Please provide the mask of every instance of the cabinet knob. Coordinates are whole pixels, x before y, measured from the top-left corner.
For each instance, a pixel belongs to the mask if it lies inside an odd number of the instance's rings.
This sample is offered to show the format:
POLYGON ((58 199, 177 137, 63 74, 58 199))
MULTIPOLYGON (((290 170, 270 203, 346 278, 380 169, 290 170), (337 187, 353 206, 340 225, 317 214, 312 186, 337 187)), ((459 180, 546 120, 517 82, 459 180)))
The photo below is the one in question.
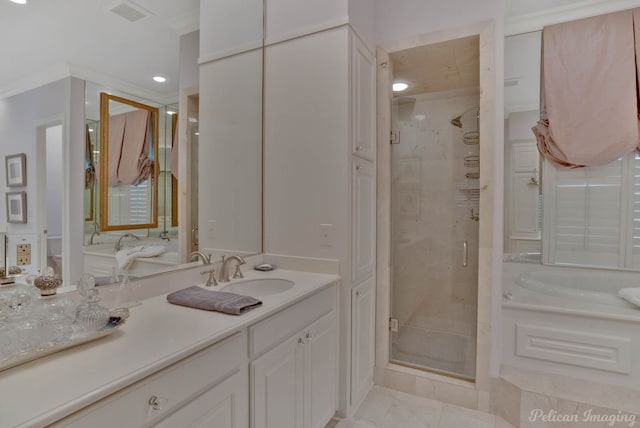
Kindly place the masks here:
POLYGON ((149 398, 148 403, 154 410, 160 410, 162 409, 162 405, 161 401, 158 397, 154 395, 149 398))
POLYGON ((298 338, 298 344, 304 344, 304 339, 302 338, 298 338))
POLYGON ((360 291, 358 291, 355 293, 356 297, 359 297, 360 295, 360 291))
POLYGON ((360 170, 360 166, 358 164, 355 168, 356 170, 360 170))
POLYGON ((360 151, 361 147, 362 146, 358 145, 356 147, 356 151, 360 151))

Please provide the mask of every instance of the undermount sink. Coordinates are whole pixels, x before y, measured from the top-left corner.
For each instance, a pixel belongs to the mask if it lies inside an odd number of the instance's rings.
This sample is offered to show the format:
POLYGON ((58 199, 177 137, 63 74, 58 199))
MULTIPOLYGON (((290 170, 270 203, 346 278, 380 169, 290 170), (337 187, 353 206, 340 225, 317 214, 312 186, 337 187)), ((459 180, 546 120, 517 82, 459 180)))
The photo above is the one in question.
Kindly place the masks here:
POLYGON ((260 297, 280 293, 289 290, 294 286, 294 282, 286 279, 268 278, 262 279, 255 279, 238 282, 225 286, 222 291, 235 293, 253 297, 260 297))

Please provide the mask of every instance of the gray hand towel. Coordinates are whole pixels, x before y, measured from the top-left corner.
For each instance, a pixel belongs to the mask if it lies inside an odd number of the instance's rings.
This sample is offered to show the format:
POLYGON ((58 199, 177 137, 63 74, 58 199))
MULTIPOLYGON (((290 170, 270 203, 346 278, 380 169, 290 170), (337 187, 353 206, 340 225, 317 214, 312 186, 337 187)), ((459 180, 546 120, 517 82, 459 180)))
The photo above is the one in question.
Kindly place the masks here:
POLYGON ((261 301, 249 296, 245 296, 227 292, 210 290, 206 290, 198 286, 193 286, 168 294, 167 299, 170 303, 205 310, 222 312, 227 314, 240 315, 245 312, 262 305, 261 301))

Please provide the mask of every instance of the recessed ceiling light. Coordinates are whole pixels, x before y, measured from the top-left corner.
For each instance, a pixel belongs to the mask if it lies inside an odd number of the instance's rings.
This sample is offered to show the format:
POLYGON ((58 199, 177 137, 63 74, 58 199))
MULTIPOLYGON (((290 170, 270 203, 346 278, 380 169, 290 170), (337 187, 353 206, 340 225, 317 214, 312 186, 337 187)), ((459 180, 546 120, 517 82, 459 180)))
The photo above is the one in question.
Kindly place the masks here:
POLYGON ((394 92, 398 92, 406 90, 409 86, 407 83, 403 82, 395 82, 394 84, 393 82, 392 88, 394 92))
POLYGON ((167 113, 169 115, 173 115, 177 114, 177 112, 168 110, 167 113))
POLYGON ((165 77, 161 76, 155 76, 154 75, 153 80, 158 83, 163 83, 167 81, 167 79, 165 77))
POLYGON ((14 3, 18 4, 22 4, 22 5, 27 3, 27 0, 9 0, 12 1, 14 3))

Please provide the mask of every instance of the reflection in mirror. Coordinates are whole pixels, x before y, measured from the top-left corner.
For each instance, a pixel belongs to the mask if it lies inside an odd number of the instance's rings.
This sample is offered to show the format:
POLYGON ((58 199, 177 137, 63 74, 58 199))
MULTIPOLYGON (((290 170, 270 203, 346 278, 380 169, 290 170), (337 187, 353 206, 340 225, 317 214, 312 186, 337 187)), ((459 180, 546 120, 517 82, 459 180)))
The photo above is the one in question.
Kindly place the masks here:
POLYGON ((520 35, 510 36, 505 39, 505 86, 504 90, 505 104, 505 211, 504 246, 505 252, 519 260, 529 260, 540 261, 542 231, 541 230, 542 216, 540 162, 535 137, 531 129, 539 119, 540 68, 540 31, 520 35))
POLYGON ((155 228, 158 223, 158 187, 159 165, 158 155, 159 109, 147 105, 105 93, 100 93, 101 126, 100 157, 100 229, 104 231, 155 228))

